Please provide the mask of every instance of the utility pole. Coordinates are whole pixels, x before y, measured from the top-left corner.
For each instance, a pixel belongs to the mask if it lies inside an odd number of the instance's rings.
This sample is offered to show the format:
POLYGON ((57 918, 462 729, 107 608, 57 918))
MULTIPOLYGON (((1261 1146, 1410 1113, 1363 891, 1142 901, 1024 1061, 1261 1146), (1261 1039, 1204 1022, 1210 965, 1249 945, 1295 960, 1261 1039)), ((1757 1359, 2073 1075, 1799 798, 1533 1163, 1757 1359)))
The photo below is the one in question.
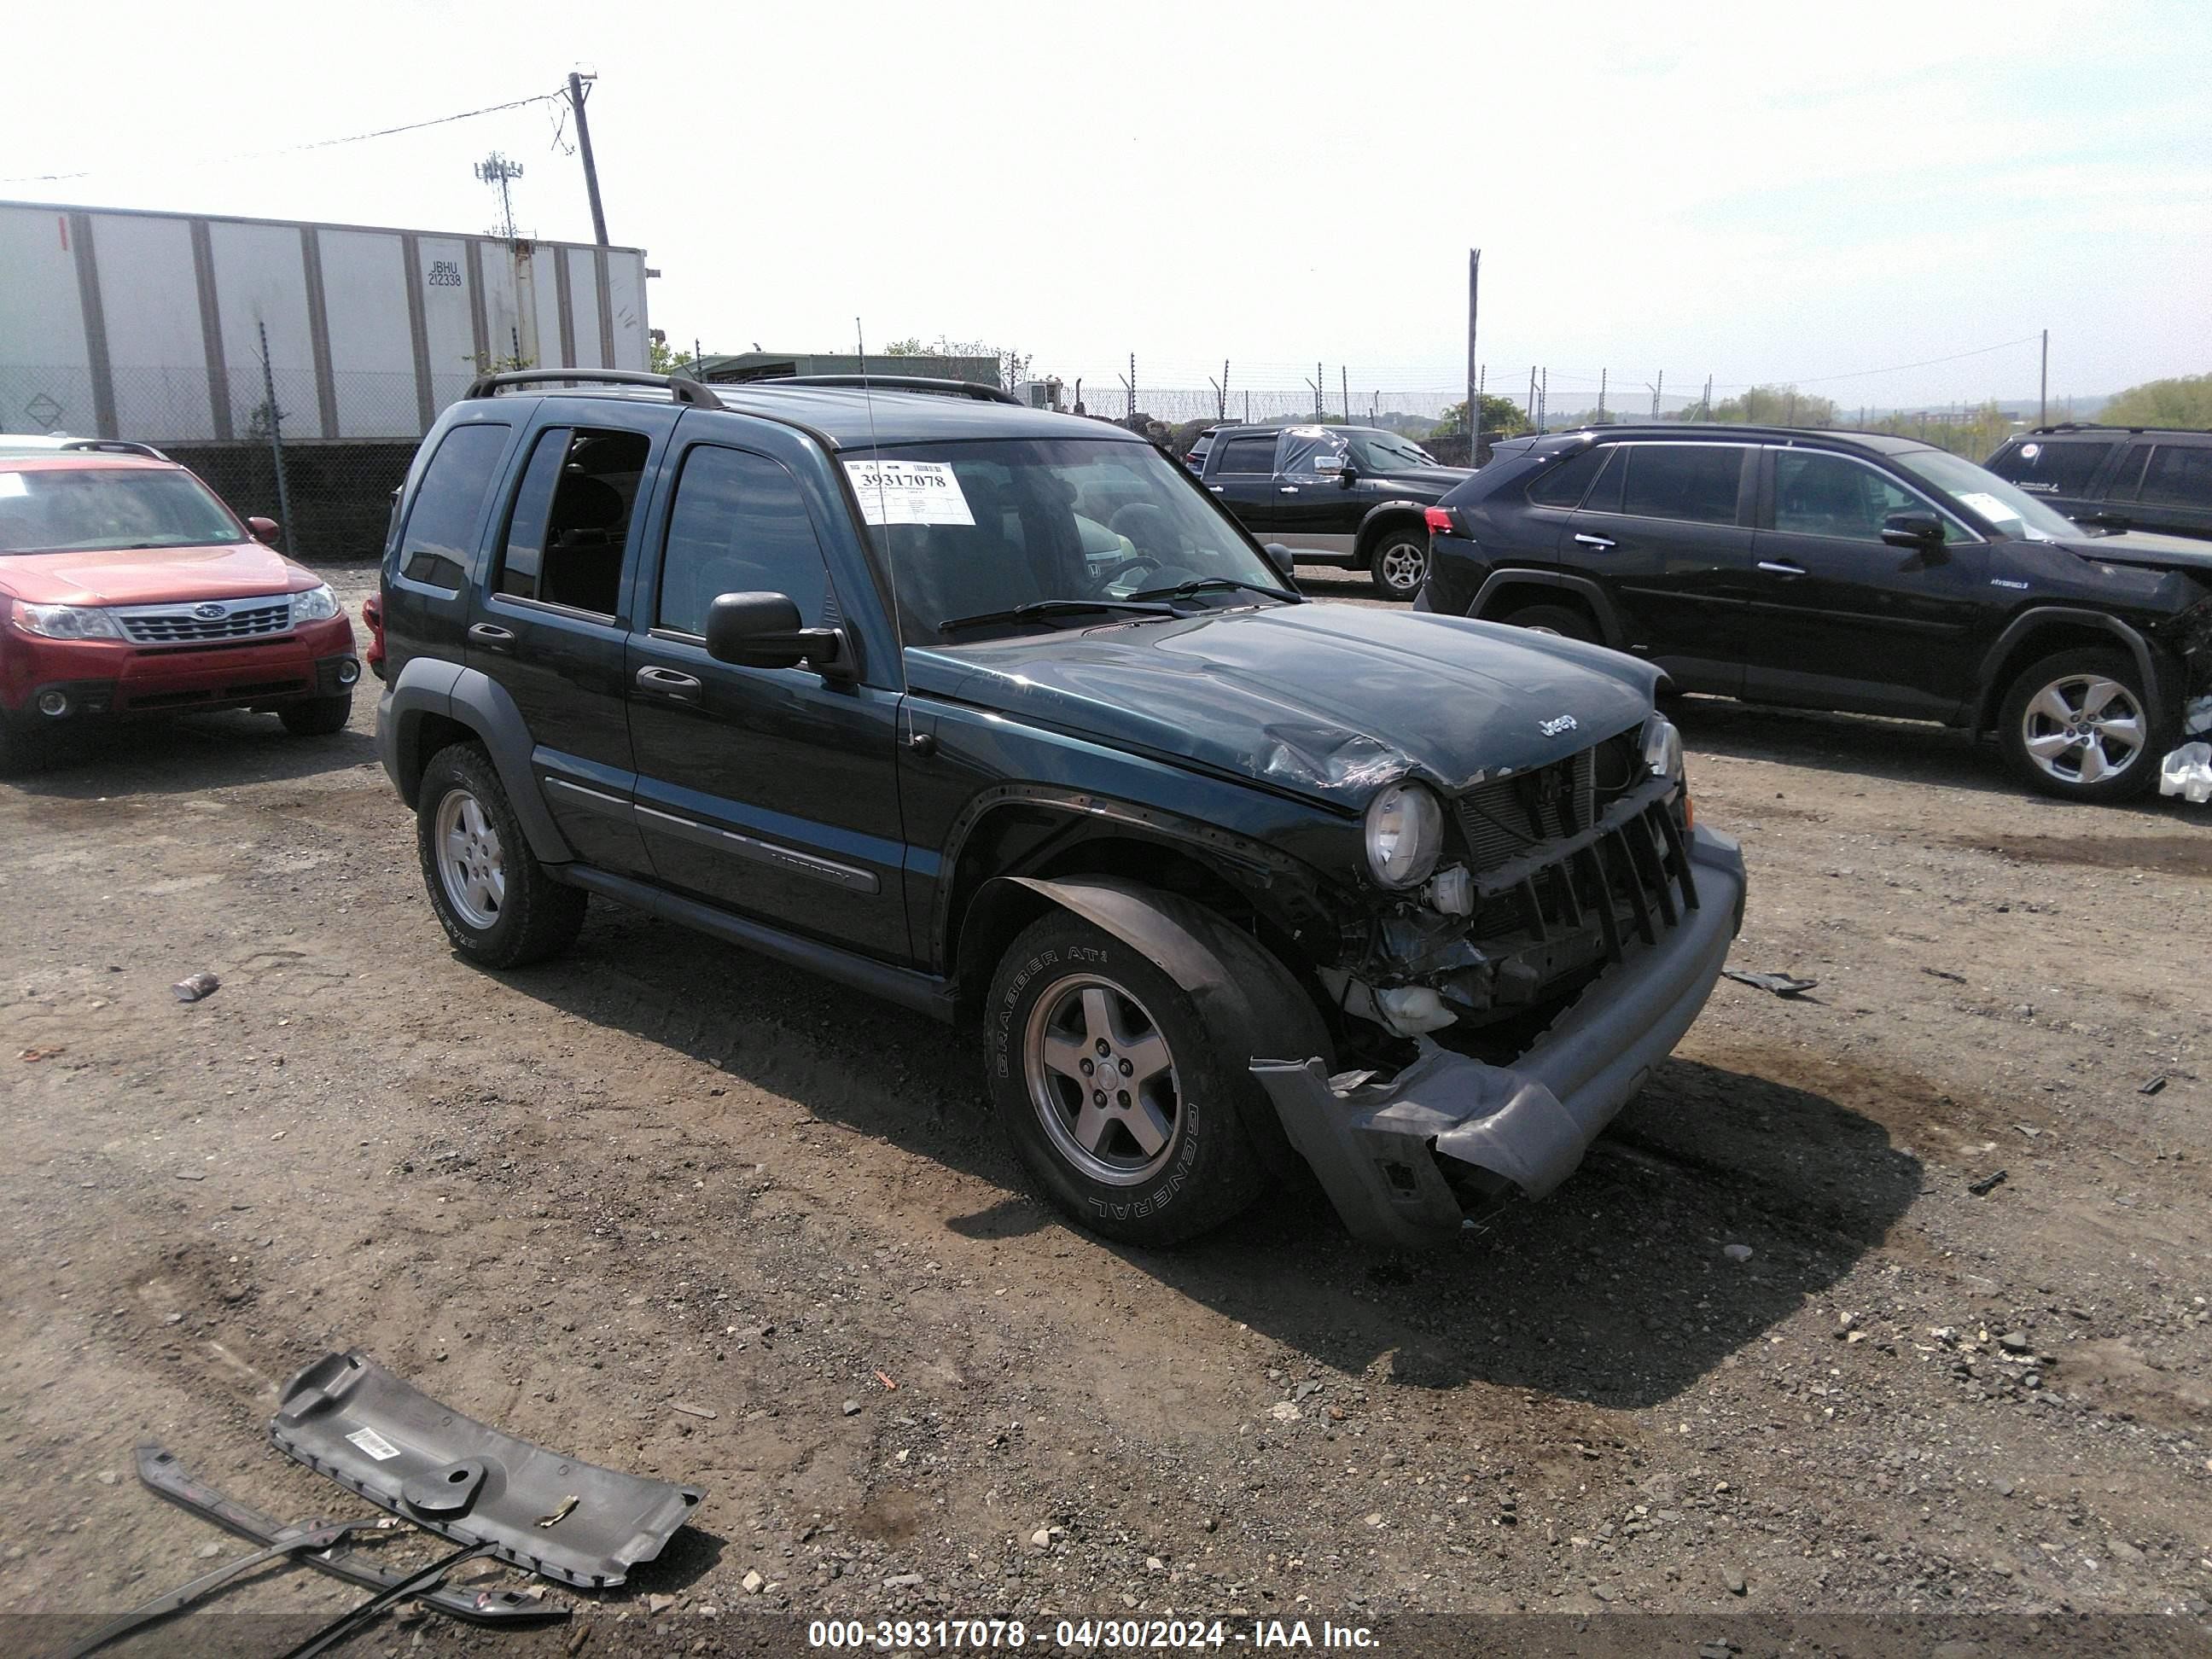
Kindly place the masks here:
POLYGON ((1548 367, 1545 366, 1541 371, 1537 404, 1538 429, 1540 433, 1548 431, 1548 367))
POLYGON ((2048 339, 2048 328, 2041 331, 2041 368, 2039 378, 2039 427, 2047 423, 2048 339))
POLYGON ((1709 373, 1705 383, 1701 402, 1701 419, 1707 421, 1711 420, 1711 402, 1712 378, 1709 373))
POLYGON ((1536 387, 1537 368, 1532 364, 1528 389, 1525 419, 1530 427, 1534 428, 1536 405, 1536 387))
POLYGON ((586 112, 586 82, 595 82, 596 76, 571 72, 568 77, 568 93, 575 119, 579 151, 585 175, 597 245, 603 246, 610 246, 586 112))
POLYGON ((1349 423, 1352 417, 1348 387, 1348 367, 1340 364, 1340 386, 1346 421, 1349 423))
POLYGON ((1209 376, 1209 382, 1216 392, 1218 418, 1225 422, 1225 399, 1226 365, 1224 362, 1224 376, 1222 381, 1213 381, 1209 376))
POLYGON ((1244 421, 1248 425, 1251 420, 1250 396, 1249 388, 1243 392, 1244 421))
POLYGON ((1664 373, 1662 369, 1659 374, 1657 380, 1653 386, 1652 418, 1656 421, 1661 416, 1663 390, 1664 373))
POLYGON ((1606 421, 1606 402, 1609 370, 1601 368, 1601 385, 1596 413, 1598 424, 1603 424, 1606 421))
POLYGON ((495 185, 499 192, 501 207, 501 236, 511 244, 516 240, 516 230, 511 204, 510 181, 523 175, 523 166, 507 158, 495 149, 485 160, 476 164, 473 172, 481 182, 495 185))
POLYGON ((1468 262, 1468 305, 1467 348, 1467 417, 1469 441, 1469 467, 1480 465, 1480 369, 1478 359, 1478 318, 1480 248, 1470 248, 1468 262))
POLYGON ((281 430, 282 412, 277 404, 266 336, 265 322, 257 322, 260 354, 264 372, 264 401, 282 532, 288 544, 297 545, 297 537, 289 508, 288 484, 281 430))
POLYGON ((1316 419, 1317 422, 1325 421, 1326 415, 1322 364, 1317 360, 1316 367, 1316 375, 1310 384, 1314 386, 1316 401, 1316 419))

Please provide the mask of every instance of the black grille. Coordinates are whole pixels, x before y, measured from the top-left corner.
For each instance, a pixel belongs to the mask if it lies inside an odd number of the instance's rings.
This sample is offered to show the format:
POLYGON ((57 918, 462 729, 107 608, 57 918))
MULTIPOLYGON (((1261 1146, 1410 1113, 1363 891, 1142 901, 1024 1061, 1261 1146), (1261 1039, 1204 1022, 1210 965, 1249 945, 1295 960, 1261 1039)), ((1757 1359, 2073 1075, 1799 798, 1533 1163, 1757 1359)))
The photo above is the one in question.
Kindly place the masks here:
POLYGON ((1547 842, 1577 834, 1592 822, 1595 809, 1595 749, 1590 749, 1525 774, 1478 783, 1458 798, 1458 807, 1473 869, 1479 872, 1528 854, 1547 842))

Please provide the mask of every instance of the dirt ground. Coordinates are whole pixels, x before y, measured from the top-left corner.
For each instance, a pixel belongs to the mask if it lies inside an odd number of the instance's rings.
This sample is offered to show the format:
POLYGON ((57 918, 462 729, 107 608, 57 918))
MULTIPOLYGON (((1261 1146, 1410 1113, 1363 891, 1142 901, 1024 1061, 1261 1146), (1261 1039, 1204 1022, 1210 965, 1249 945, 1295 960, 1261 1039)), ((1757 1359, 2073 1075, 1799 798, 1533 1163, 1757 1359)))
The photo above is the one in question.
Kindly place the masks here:
MULTIPOLYGON (((1987 752, 1942 729, 1689 702, 1682 712, 1698 818, 1742 838, 1753 885, 1732 964, 1818 980, 1794 1001, 1724 980, 1680 1049, 1554 1197, 1508 1207, 1449 1249, 1414 1256, 1354 1246, 1325 1211, 1280 1205, 1173 1255, 1103 1246, 1034 1201, 987 1115, 975 1055, 947 1030, 672 927, 597 905, 574 952, 543 969, 488 977, 452 957, 422 896, 410 825, 374 759, 370 695, 343 735, 294 740, 270 717, 218 716, 112 740, 0 792, 0 1210, 12 1267, 0 1323, 0 1614, 116 1613, 242 1548, 137 1486, 131 1449, 151 1437, 224 1491, 284 1516, 347 1516, 365 1506, 267 1446, 276 1386, 324 1352, 356 1346, 472 1416, 602 1463, 705 1487, 695 1524, 623 1591, 575 1600, 593 1652, 757 1646, 770 1614, 940 1617, 1181 1613, 1376 1620, 1425 1612, 2206 1613, 2212 1594, 2211 812, 2172 803, 2071 809, 2024 798, 1987 752), (222 988, 187 1007, 168 987, 199 969, 222 988)), ((362 1593, 299 1569, 256 1578, 221 1605, 323 1619, 362 1593)), ((430 1619, 372 1629, 356 1651, 538 1648, 430 1619)))

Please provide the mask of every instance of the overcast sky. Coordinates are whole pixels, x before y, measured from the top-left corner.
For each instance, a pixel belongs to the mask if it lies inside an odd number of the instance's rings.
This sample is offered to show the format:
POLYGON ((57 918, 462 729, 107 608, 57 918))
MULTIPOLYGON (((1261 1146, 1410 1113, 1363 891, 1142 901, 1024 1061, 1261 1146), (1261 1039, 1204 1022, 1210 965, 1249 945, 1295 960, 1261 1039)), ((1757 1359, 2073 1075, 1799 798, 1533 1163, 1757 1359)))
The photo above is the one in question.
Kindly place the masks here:
POLYGON ((1200 386, 1230 358, 1231 385, 1295 386, 1316 360, 1384 392, 1454 385, 1464 360, 1466 248, 1483 247, 1482 351, 1497 391, 1549 364, 1554 410, 1579 406, 1604 368, 1620 389, 1792 380, 1852 408, 2035 392, 2033 343, 1920 369, 1832 380, 2051 332, 2053 397, 2212 368, 2212 5, 2064 3, 1435 5, 1047 4, 459 4, 269 8, 203 3, 28 7, 11 16, 0 127, 0 198, 460 230, 489 229, 495 203, 470 168, 495 147, 523 163, 516 212, 526 233, 590 240, 581 173, 545 104, 362 144, 229 159, 548 92, 579 64, 600 75, 589 106, 611 240, 649 250, 652 323, 708 349, 848 349, 857 314, 875 343, 905 335, 988 340, 1032 353, 1036 370, 1107 381, 1136 352, 1140 386, 1200 386))

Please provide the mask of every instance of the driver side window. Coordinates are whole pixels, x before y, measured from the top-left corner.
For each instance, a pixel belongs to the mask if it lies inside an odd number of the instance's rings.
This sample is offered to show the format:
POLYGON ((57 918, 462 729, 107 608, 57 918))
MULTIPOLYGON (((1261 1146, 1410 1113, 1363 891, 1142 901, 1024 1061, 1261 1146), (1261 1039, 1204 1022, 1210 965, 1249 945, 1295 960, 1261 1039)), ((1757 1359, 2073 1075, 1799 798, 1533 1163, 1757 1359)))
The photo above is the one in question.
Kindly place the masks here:
MULTIPOLYGON (((1815 451, 1791 450, 1776 453, 1774 525, 1776 531, 1880 544, 1884 520, 1893 512, 1932 512, 1927 502, 1871 468, 1841 456, 1815 451)), ((1947 540, 1954 533, 1946 520, 1947 540)))

